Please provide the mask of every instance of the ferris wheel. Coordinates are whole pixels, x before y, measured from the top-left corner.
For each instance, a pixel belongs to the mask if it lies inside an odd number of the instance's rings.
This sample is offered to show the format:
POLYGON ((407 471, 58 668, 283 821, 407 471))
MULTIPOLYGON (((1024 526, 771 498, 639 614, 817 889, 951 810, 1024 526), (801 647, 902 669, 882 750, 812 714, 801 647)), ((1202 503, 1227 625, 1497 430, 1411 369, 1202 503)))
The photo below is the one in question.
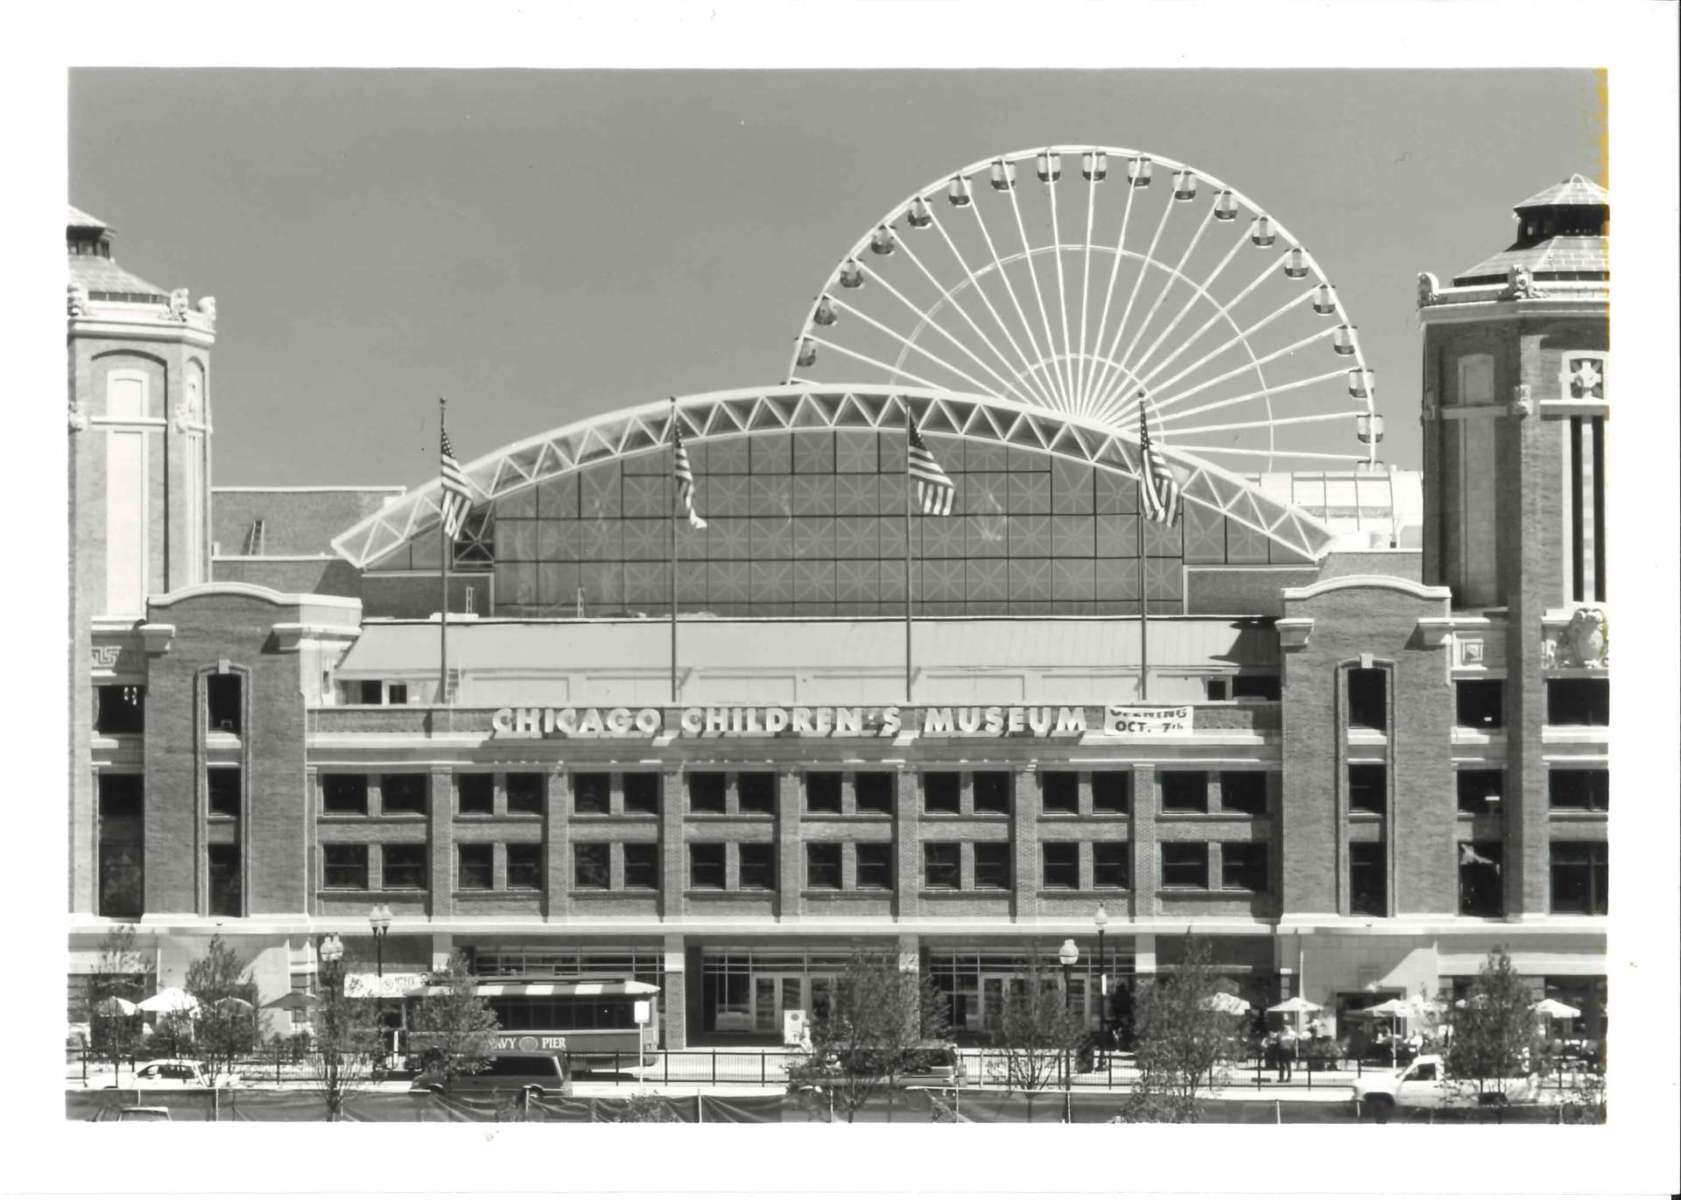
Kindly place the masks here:
POLYGON ((1300 241, 1250 199, 1209 174, 1171 160, 1117 147, 1055 146, 983 159, 932 181, 894 206, 841 259, 805 317, 786 376, 791 384, 889 383, 991 395, 1108 426, 1127 437, 1138 437, 1141 407, 1154 440, 1242 474, 1374 462, 1383 427, 1357 334, 1332 284, 1300 241))

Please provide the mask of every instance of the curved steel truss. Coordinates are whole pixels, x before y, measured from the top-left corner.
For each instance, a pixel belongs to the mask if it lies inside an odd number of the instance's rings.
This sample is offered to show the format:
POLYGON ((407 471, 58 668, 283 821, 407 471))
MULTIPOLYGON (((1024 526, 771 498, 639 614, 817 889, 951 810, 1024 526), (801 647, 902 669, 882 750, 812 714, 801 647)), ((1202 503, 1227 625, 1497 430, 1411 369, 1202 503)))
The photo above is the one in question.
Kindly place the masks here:
MULTIPOLYGON (((1138 443, 1095 420, 1029 407, 1009 400, 935 390, 842 385, 818 387, 787 386, 718 392, 641 405, 567 425, 504 447, 465 465, 481 505, 598 462, 658 450, 669 444, 674 413, 687 443, 809 429, 902 430, 907 405, 922 432, 932 435, 956 435, 1045 453, 1138 479, 1138 443)), ((1329 547, 1333 533, 1302 510, 1261 494, 1242 478, 1168 445, 1161 448, 1179 477, 1185 502, 1224 516, 1307 559, 1318 560, 1329 547)), ((402 495, 332 540, 333 549, 357 568, 365 568, 412 539, 438 528, 441 482, 436 478, 402 495)))

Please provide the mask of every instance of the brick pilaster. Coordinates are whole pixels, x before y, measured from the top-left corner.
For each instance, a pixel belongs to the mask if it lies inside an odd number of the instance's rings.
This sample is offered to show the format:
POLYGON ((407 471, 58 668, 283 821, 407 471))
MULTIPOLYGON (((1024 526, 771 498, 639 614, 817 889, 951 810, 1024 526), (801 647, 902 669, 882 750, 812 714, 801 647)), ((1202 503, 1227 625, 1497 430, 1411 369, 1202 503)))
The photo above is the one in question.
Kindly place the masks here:
POLYGON ((918 810, 920 803, 916 771, 909 769, 897 772, 894 825, 896 854, 894 886, 895 892, 895 913, 900 919, 916 915, 919 910, 918 898, 922 876, 922 856, 918 810))
POLYGON ((804 910, 802 894, 804 858, 800 827, 801 813, 801 777, 798 769, 781 771, 777 777, 777 803, 776 844, 778 883, 777 914, 782 917, 801 914, 804 910))
POLYGON ((429 776, 428 815, 430 916, 447 917, 453 913, 453 892, 455 884, 453 822, 453 777, 449 767, 434 767, 429 776))
POLYGON ((1159 804, 1157 793, 1155 763, 1134 763, 1132 767, 1129 836, 1132 871, 1130 913, 1133 918, 1149 917, 1157 911, 1156 894, 1158 883, 1155 819, 1159 804))
POLYGON ((1012 772, 1013 787, 1011 824, 1014 843, 1012 868, 1013 914, 1018 920, 1037 915, 1040 856, 1038 833, 1040 802, 1040 791, 1036 769, 1026 768, 1012 772))
POLYGON ((661 772, 660 855, 662 882, 659 912, 664 920, 682 916, 685 910, 684 895, 687 873, 683 818, 684 810, 682 790, 683 775, 680 770, 661 772))

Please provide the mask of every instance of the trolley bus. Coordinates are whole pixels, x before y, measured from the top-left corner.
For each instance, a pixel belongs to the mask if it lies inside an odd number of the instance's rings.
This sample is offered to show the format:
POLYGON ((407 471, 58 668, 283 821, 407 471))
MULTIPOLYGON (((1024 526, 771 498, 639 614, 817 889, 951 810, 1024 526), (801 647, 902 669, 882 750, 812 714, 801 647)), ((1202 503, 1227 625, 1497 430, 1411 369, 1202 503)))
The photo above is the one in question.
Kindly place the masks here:
MULTIPOLYGON (((525 981, 501 980, 476 984, 475 992, 486 999, 499 1020, 493 1054, 564 1053, 574 1070, 652 1064, 658 1041, 657 985, 633 980, 544 980, 525 981)), ((435 987, 415 990, 406 1001, 405 1025, 413 1029, 414 1010, 422 996, 442 991, 435 987)), ((425 1048, 424 1034, 412 1033, 407 1040, 408 1054, 417 1055, 425 1048)))

